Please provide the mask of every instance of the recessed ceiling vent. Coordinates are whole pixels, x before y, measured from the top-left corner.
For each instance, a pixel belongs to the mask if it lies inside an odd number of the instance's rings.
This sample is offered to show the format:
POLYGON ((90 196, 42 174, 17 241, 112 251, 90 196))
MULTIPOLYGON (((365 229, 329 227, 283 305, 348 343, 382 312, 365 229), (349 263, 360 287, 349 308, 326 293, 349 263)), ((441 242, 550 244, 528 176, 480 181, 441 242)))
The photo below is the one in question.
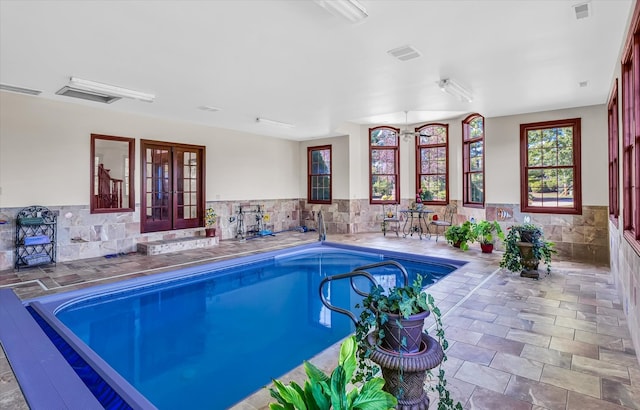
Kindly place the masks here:
POLYGON ((590 16, 591 12, 591 7, 590 2, 580 4, 576 5, 573 6, 575 11, 576 19, 580 20, 581 19, 587 18, 590 16))
POLYGON ((388 51, 387 53, 396 58, 402 61, 405 61, 417 58, 421 56, 420 52, 412 46, 406 45, 388 51))
POLYGON ((96 92, 77 89, 67 86, 66 85, 55 93, 59 95, 87 100, 97 102, 109 104, 113 102, 121 99, 121 97, 114 96, 103 93, 96 92))
POLYGON ((42 91, 31 89, 4 84, 0 84, 0 90, 10 91, 11 92, 24 94, 31 95, 37 95, 41 94, 42 91))

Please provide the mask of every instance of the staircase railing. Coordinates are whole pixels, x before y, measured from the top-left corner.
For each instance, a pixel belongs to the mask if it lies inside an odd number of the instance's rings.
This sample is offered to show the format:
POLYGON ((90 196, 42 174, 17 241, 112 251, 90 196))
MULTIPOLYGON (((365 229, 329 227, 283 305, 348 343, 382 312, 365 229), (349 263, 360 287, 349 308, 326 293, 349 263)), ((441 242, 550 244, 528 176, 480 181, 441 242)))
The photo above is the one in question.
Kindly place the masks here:
POLYGON ((365 265, 355 268, 352 272, 328 276, 321 281, 319 287, 319 294, 321 301, 325 307, 332 311, 346 315, 357 325, 358 320, 352 312, 346 309, 332 305, 324 296, 323 289, 326 283, 337 280, 349 278, 351 287, 358 295, 366 297, 370 294, 359 289, 352 279, 355 277, 364 277, 370 281, 374 286, 378 286, 378 283, 371 273, 368 272, 369 269, 385 266, 393 266, 399 269, 403 277, 405 287, 409 282, 408 274, 406 270, 401 264, 396 261, 389 260, 365 265))

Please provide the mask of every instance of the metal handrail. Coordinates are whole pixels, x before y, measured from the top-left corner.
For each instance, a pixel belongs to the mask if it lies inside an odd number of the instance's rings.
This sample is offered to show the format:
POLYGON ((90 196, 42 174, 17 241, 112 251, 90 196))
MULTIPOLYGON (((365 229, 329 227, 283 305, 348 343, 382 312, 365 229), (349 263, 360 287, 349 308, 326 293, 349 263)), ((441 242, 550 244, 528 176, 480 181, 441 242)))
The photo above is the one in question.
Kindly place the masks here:
POLYGON ((360 290, 353 281, 353 277, 360 276, 367 278, 374 286, 378 286, 378 283, 372 275, 364 269, 369 269, 389 265, 397 267, 402 273, 405 285, 406 287, 408 284, 408 274, 405 268, 399 263, 395 261, 389 260, 361 266, 348 273, 339 274, 326 277, 320 282, 319 289, 319 294, 321 301, 325 307, 332 311, 341 313, 347 316, 357 325, 358 321, 355 315, 349 310, 334 306, 326 299, 323 293, 324 285, 328 282, 348 278, 350 279, 350 284, 353 290, 360 296, 367 297, 369 293, 360 290))
POLYGON ((319 210, 317 216, 318 220, 317 224, 319 224, 317 228, 319 236, 318 241, 323 242, 326 238, 326 227, 324 223, 324 220, 323 215, 321 210, 319 210))
MULTIPOLYGON (((371 264, 365 265, 355 268, 354 271, 359 271, 378 267, 383 266, 390 265, 394 266, 398 268, 402 274, 404 281, 404 286, 408 286, 409 284, 408 272, 406 270, 403 265, 396 261, 392 260, 388 260, 384 261, 378 262, 371 264)), ((360 294, 354 287, 354 291, 355 291, 362 296, 367 296, 367 294, 360 294)))

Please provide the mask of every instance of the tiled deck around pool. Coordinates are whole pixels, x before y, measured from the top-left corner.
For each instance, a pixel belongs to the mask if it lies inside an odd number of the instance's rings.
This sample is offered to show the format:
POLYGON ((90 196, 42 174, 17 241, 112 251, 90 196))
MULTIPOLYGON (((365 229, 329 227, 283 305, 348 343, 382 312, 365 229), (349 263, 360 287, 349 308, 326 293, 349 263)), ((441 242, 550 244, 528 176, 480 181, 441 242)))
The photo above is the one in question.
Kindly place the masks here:
MULTIPOLYGON (((455 400, 459 400, 465 409, 574 409, 587 410, 640 408, 640 368, 617 293, 608 268, 571 262, 554 260, 551 274, 535 281, 498 269, 500 254, 484 255, 474 246, 466 252, 451 248, 443 241, 368 234, 330 235, 327 241, 470 261, 467 265, 449 275, 429 289, 443 313, 446 336, 450 343, 445 368, 449 387, 455 400)), ((189 265, 316 241, 314 233, 291 232, 242 242, 222 241, 215 247, 155 256, 133 254, 116 257, 81 260, 38 269, 0 272, 0 288, 11 287, 23 299, 156 273, 189 265)), ((0 348, 0 409, 28 409, 4 354, 0 348)), ((262 390, 236 405, 235 410, 267 409, 271 399, 267 389, 262 390)), ((328 372, 336 365, 339 343, 311 360, 328 372)), ((285 382, 292 379, 304 380, 304 372, 299 367, 286 375, 273 375, 285 382)), ((430 408, 436 408, 435 395, 430 408)))

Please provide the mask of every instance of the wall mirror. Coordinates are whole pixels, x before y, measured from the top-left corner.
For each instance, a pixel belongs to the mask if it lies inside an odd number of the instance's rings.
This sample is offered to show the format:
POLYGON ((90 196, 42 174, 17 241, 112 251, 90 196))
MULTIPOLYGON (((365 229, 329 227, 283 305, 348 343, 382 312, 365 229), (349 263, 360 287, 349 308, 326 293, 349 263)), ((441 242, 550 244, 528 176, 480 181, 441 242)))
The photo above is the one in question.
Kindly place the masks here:
POLYGON ((91 197, 90 201, 91 213, 124 212, 134 212, 135 203, 133 183, 134 173, 134 165, 133 161, 135 148, 135 140, 131 138, 93 134, 91 134, 91 197))

